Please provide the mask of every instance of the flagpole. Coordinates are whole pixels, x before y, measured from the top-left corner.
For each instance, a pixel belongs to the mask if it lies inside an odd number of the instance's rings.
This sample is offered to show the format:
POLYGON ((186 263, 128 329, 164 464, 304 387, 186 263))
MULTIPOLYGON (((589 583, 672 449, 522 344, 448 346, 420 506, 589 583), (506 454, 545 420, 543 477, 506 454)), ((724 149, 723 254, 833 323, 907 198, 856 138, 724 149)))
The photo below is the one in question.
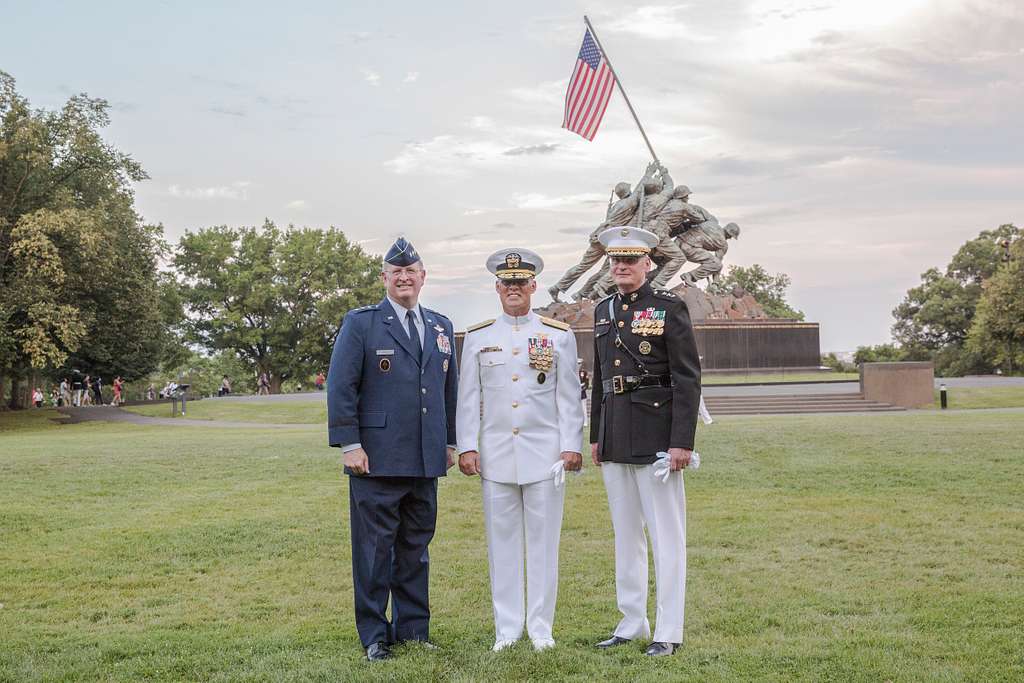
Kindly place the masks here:
POLYGON ((595 30, 588 17, 584 14, 584 20, 604 58, 626 103, 633 118, 655 162, 661 165, 632 105, 622 85, 621 79, 617 75, 607 54, 598 38, 595 30))

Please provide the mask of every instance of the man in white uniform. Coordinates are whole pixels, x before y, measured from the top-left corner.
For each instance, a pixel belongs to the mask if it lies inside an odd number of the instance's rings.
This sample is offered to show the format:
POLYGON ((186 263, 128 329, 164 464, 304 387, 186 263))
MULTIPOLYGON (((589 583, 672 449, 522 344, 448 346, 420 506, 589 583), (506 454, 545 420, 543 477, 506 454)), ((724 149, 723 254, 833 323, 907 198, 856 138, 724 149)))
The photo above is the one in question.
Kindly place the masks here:
POLYGON ((489 257, 486 268, 497 276, 495 288, 501 301, 503 316, 468 327, 460 364, 464 368, 460 381, 456 424, 460 471, 467 475, 481 474, 492 596, 496 627, 495 652, 513 644, 522 636, 524 625, 536 651, 553 647, 552 628, 558 581, 558 554, 564 495, 564 470, 577 471, 582 467, 581 447, 584 418, 576 369, 577 349, 575 336, 567 324, 537 316, 529 306, 544 262, 529 249, 503 249, 489 257), (525 549, 525 595, 524 590, 524 545, 525 549))

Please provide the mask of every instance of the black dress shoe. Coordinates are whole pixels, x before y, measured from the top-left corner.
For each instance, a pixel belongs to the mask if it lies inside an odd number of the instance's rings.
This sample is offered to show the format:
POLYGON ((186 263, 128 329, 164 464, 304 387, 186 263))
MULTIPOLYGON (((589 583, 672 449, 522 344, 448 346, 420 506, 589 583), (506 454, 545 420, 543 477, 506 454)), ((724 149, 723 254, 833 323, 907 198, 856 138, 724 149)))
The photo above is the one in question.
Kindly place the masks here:
POLYGON ((595 647, 599 649, 607 649, 629 643, 630 639, 622 638, 615 635, 608 639, 595 644, 595 647))
POLYGON ((386 644, 382 642, 378 642, 370 645, 366 650, 366 657, 368 661, 381 661, 389 659, 393 656, 390 650, 386 644))
POLYGON ((653 642, 644 653, 648 656, 665 656, 672 655, 680 645, 680 644, 664 642, 653 642))

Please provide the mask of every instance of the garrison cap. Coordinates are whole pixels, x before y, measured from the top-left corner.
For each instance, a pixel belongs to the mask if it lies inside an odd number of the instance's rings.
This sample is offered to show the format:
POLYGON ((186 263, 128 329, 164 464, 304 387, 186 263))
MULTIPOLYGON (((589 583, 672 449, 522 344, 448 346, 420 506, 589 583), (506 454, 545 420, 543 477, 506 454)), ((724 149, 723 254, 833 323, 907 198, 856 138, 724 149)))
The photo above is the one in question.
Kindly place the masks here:
POLYGON ((539 255, 530 250, 522 248, 508 248, 497 251, 488 258, 486 264, 487 269, 501 280, 526 280, 538 276, 543 269, 543 261, 539 255))
POLYGON ((383 260, 392 265, 402 267, 409 266, 421 260, 419 255, 411 244, 403 237, 399 237, 390 248, 383 260))
POLYGON ((599 241, 605 248, 606 254, 610 256, 638 256, 647 255, 660 241, 657 235, 645 229, 627 226, 620 226, 606 229, 598 237, 599 241))

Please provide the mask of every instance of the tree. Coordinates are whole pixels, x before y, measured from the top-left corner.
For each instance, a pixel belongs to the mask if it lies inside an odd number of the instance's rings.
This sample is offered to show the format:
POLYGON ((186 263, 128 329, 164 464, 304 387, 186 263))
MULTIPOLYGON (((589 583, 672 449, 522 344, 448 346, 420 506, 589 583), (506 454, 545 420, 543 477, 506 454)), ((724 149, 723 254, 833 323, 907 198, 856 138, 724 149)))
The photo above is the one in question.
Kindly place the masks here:
POLYGON ((790 276, 781 273, 776 275, 769 274, 760 264, 754 264, 749 267, 731 266, 728 272, 722 280, 720 285, 726 290, 738 285, 747 291, 762 307, 768 317, 786 319, 804 320, 804 313, 791 307, 786 301, 786 293, 791 283, 790 276))
POLYGON ((892 329, 893 336, 910 359, 933 359, 938 373, 952 375, 990 371, 992 367, 991 356, 980 353, 977 345, 968 349, 966 344, 984 288, 999 267, 1003 253, 1002 242, 1016 240, 1021 233, 1013 224, 1005 224, 994 230, 982 231, 978 237, 967 242, 958 249, 944 273, 934 267, 922 274, 922 283, 908 291, 904 299, 893 311, 895 322, 892 329))
POLYGON ((28 372, 50 372, 72 361, 87 371, 128 375, 148 372, 147 361, 158 355, 150 339, 159 338, 159 319, 149 315, 157 288, 156 264, 160 229, 143 225, 134 211, 131 184, 147 177, 139 164, 104 141, 100 132, 110 122, 107 102, 82 95, 71 97, 59 111, 32 110, 27 101, 16 93, 14 78, 0 71, 0 388, 4 373, 12 375, 12 403, 17 403, 21 378, 28 372))
POLYGON ((267 372, 273 393, 279 392, 282 381, 295 376, 307 376, 327 367, 340 320, 347 310, 379 300, 385 292, 379 278, 381 258, 368 255, 359 246, 349 242, 341 231, 289 228, 283 231, 267 220, 261 228, 212 227, 182 236, 174 262, 182 281, 182 294, 189 316, 186 324, 190 339, 214 353, 230 349, 255 372, 267 372))
POLYGON ((1009 260, 983 283, 983 291, 967 339, 967 348, 987 360, 995 366, 1003 366, 1007 374, 1014 374, 1024 367, 1024 239, 1007 240, 1009 260))

